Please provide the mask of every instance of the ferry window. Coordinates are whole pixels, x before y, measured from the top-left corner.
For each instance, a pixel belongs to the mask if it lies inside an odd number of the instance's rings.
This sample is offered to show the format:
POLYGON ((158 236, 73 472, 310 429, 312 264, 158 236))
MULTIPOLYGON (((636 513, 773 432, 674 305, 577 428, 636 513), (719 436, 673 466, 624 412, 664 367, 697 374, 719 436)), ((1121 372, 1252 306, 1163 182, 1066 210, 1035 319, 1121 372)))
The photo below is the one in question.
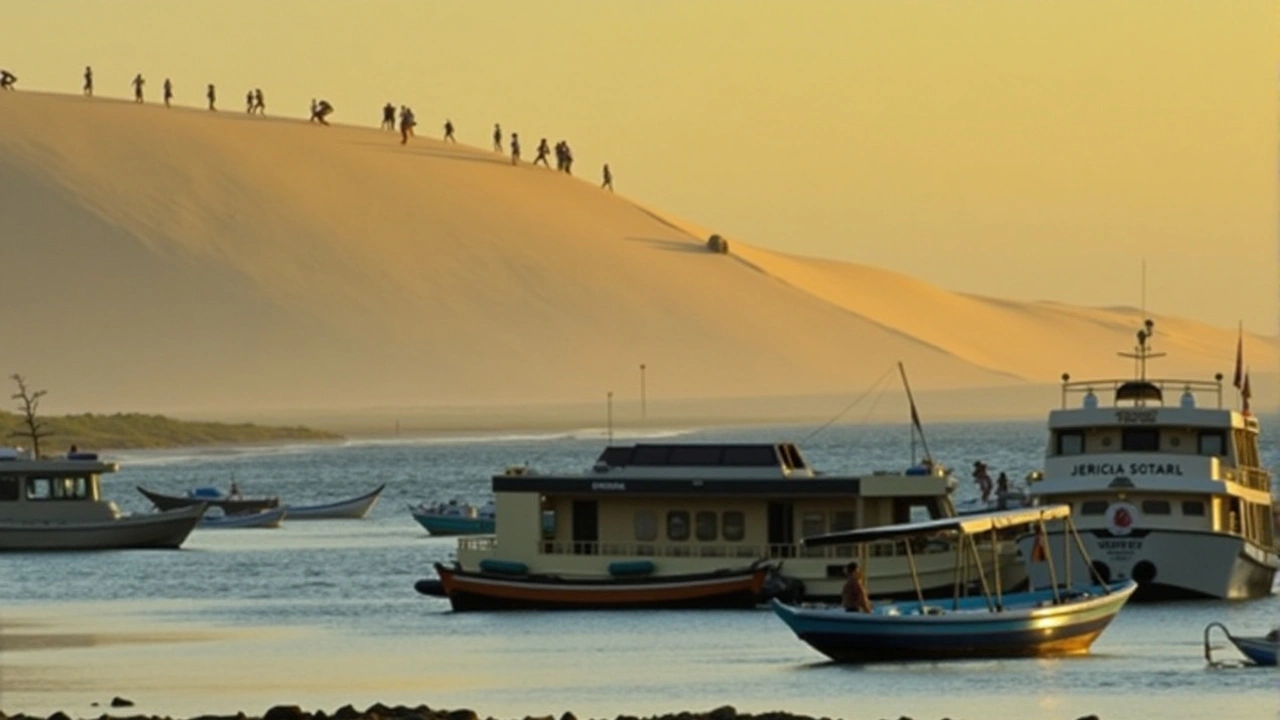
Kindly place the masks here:
POLYGON ((1090 500, 1088 501, 1083 501, 1080 506, 1080 515, 1104 515, 1108 506, 1108 502, 1104 500, 1090 500))
POLYGON ((5 478, 0 480, 0 501, 18 501, 20 498, 20 481, 15 478, 5 478))
POLYGON ((1149 515, 1167 515, 1171 514, 1171 503, 1166 500, 1144 500, 1142 503, 1142 513, 1149 515))
POLYGON ((1072 432, 1060 432, 1057 437, 1057 455, 1076 455, 1083 454, 1084 450, 1084 438, 1082 432, 1072 431, 1072 432))
POLYGON ((635 540, 643 542, 650 542, 657 539, 658 531, 658 523, 656 515, 653 511, 647 510, 643 510, 635 513, 634 518, 634 524, 635 540))
POLYGON ((1220 431, 1208 431, 1199 433, 1198 444, 1198 454, 1208 456, 1225 456, 1225 439, 1224 434, 1220 431))
POLYGON ((1152 428, 1126 428, 1122 430, 1121 451, 1159 452, 1159 430, 1152 428))
POLYGON ((1181 505, 1182 509, 1182 514, 1185 516, 1205 516, 1205 504, 1201 501, 1183 501, 1181 505))
POLYGON ((824 513, 816 512, 808 512, 803 514, 801 530, 802 537, 808 537, 818 535, 826 534, 826 519, 824 513))
POLYGON ((667 460, 669 464, 680 466, 715 466, 719 464, 722 448, 718 446, 704 446, 691 445, 671 447, 667 460))
POLYGON ((674 541, 685 541, 689 539, 690 533, 690 519, 688 511, 670 511, 667 515, 667 539, 674 541))
POLYGON ((831 532, 838 532, 855 529, 855 513, 852 511, 837 511, 832 514, 831 532))
POLYGON ((723 536, 726 541, 736 542, 744 540, 745 535, 745 525, 744 514, 740 511, 726 511, 722 513, 722 526, 723 536))
POLYGON ((697 540, 702 541, 713 541, 717 539, 717 521, 718 517, 716 512, 712 511, 698 511, 695 517, 695 535, 697 540))
POLYGON ((724 466, 745 467, 762 467, 777 466, 779 462, 773 446, 757 446, 745 445, 743 446, 730 446, 725 448, 722 462, 724 466))
POLYGON ((34 500, 44 500, 52 498, 53 490, 52 481, 48 478, 27 478, 27 498, 34 500))
POLYGON ((661 466, 667 464, 667 459, 670 448, 666 446, 637 445, 634 450, 632 458, 632 463, 636 465, 647 466, 661 466))

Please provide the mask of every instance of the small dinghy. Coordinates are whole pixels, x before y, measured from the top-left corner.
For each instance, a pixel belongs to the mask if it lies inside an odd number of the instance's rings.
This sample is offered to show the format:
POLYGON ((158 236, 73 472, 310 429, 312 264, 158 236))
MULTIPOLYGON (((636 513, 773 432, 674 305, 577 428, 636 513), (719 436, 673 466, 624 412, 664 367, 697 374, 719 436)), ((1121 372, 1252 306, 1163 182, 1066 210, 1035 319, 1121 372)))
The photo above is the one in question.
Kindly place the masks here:
POLYGON ((1277 657, 1280 650, 1280 630, 1273 630, 1265 636, 1234 636, 1221 622, 1213 622, 1206 626, 1204 633, 1204 654, 1207 662, 1212 665, 1220 665, 1224 663, 1213 660, 1210 638, 1212 629, 1219 628, 1236 649, 1247 658, 1250 664, 1260 666, 1277 666, 1277 657))
POLYGON ((289 512, 286 506, 279 507, 262 510, 228 514, 205 515, 199 524, 200 528, 278 528, 289 512))
POLYGON ((288 505, 288 516, 290 520, 309 519, 361 519, 366 517, 386 487, 385 483, 367 493, 353 498, 329 503, 312 505, 288 505))

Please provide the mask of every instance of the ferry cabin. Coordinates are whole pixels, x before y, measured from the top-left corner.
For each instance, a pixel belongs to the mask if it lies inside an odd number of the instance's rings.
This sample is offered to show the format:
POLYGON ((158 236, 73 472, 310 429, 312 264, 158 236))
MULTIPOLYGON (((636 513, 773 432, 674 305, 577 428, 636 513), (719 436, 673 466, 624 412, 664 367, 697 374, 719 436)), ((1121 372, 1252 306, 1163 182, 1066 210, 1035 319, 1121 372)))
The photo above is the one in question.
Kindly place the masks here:
POLYGON ((1033 484, 1033 494, 1043 502, 1070 503, 1080 533, 1088 540, 1095 567, 1104 580, 1112 582, 1133 578, 1140 584, 1139 597, 1255 597, 1269 593, 1277 565, 1270 476, 1262 466, 1258 445, 1259 426, 1256 417, 1221 407, 1221 383, 1197 381, 1114 381, 1073 383, 1064 378, 1063 408, 1049 413, 1049 443, 1042 481, 1033 484), (1197 397, 1217 396, 1217 407, 1199 407, 1197 397), (1179 396, 1177 405, 1163 405, 1165 392, 1179 396), (1072 396, 1081 396, 1079 407, 1067 407, 1072 396), (1112 403, 1099 402, 1098 392, 1115 399, 1112 403))
MULTIPOLYGON (((495 535, 460 539, 457 561, 463 571, 491 569, 584 578, 638 574, 655 576, 688 574, 743 567, 761 559, 775 563, 795 594, 811 600, 837 600, 849 560, 861 556, 870 592, 877 597, 914 595, 910 567, 901 544, 887 542, 861 547, 804 548, 799 542, 805 537, 866 527, 953 516, 950 496, 956 481, 941 468, 919 467, 905 473, 877 473, 860 476, 829 476, 816 473, 793 443, 771 444, 644 444, 606 447, 589 473, 569 475, 541 475, 518 470, 492 478, 499 520, 495 535)), ((951 590, 955 572, 950 546, 922 544, 913 550, 917 574, 929 590, 951 590)), ((1002 558, 1002 570, 1013 584, 1025 578, 1011 544, 1002 558)))
POLYGON ((33 461, 22 457, 12 450, 0 451, 0 521, 45 522, 86 522, 115 520, 121 515, 114 502, 103 500, 100 495, 100 474, 117 471, 117 464, 101 462, 96 459, 56 459, 33 461))

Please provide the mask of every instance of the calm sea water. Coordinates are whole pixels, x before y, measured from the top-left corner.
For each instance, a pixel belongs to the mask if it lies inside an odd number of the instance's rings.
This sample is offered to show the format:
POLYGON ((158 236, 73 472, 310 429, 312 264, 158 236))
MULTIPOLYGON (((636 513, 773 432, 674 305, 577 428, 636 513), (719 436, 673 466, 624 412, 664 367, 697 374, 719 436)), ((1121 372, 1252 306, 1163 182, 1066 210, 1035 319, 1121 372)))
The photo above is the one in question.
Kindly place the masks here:
MULTIPOLYGON (((582 718, 706 709, 727 703, 745 711, 785 710, 841 718, 1073 718, 1093 712, 1105 718, 1277 718, 1280 705, 1280 674, 1272 669, 1211 669, 1202 658, 1201 633, 1207 622, 1222 621, 1240 634, 1262 633, 1280 621, 1280 595, 1243 603, 1208 601, 1126 607, 1087 658, 986 661, 845 667, 829 663, 797 639, 768 610, 711 612, 450 613, 445 601, 418 596, 412 584, 453 553, 454 540, 428 537, 406 511, 406 504, 456 497, 478 503, 488 495, 488 476, 512 464, 572 472, 588 467, 606 439, 598 429, 575 433, 394 439, 333 445, 116 453, 123 470, 104 480, 105 492, 129 512, 149 509, 134 485, 179 493, 199 484, 226 487, 233 477, 247 494, 275 494, 300 505, 352 496, 385 481, 389 487, 368 520, 288 522, 280 529, 197 530, 182 550, 0 555, 0 614, 9 650, 0 656, 0 711, 46 714, 58 709, 86 718, 103 712, 90 705, 120 694, 137 702, 137 712, 182 715, 261 711, 282 702, 331 711, 348 702, 467 707, 494 717, 558 714, 569 709, 582 718), (61 640, 16 650, 39 634, 62 634, 61 640)), ((903 467, 909 459, 908 431, 900 427, 834 426, 812 436, 815 427, 616 433, 617 440, 678 436, 688 440, 798 440, 810 461, 821 470, 854 472, 903 467)), ((928 431, 933 456, 960 469, 962 500, 976 493, 965 471, 977 458, 1018 480, 1039 465, 1044 446, 1043 423, 942 424, 928 431)), ((1280 461, 1272 434, 1263 450, 1270 467, 1280 461)))

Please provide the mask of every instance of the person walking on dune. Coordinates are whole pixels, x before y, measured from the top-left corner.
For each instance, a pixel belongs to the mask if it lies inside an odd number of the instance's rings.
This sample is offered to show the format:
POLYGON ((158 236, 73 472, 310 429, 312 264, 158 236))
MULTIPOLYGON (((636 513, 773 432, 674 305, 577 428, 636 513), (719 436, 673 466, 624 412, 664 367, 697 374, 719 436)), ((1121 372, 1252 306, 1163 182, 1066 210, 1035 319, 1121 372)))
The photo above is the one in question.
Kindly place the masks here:
POLYGON ((396 129, 396 110, 391 102, 387 102, 382 109, 382 122, 380 126, 382 130, 393 131, 396 129))
POLYGON ((493 135, 493 140, 494 150, 499 153, 503 152, 502 141, 502 132, 499 124, 495 123, 493 135))
POLYGON ((571 175, 572 173, 573 155, 569 145, 566 140, 563 144, 564 148, 563 150, 564 154, 564 172, 571 175))
POLYGON ((259 88, 254 90, 254 110, 260 115, 265 116, 265 102, 264 95, 261 89, 259 88))
POLYGON ((92 97, 93 93, 93 74, 91 66, 86 66, 84 73, 84 81, 83 92, 86 97, 92 97))
POLYGON ((400 117, 400 130, 402 137, 401 145, 407 144, 408 139, 413 133, 413 129, 416 124, 415 118, 411 108, 405 106, 401 108, 400 117))
POLYGON ((456 139, 454 136, 454 127, 450 119, 447 118, 444 127, 445 132, 443 140, 446 142, 452 142, 456 143, 456 139))
POLYGON ((542 138, 537 149, 537 154, 533 164, 536 165, 540 163, 549 168, 549 164, 547 157, 550 151, 546 138, 542 138))
POLYGON ((210 83, 207 88, 206 97, 208 101, 208 110, 212 111, 216 111, 216 90, 214 84, 210 83))
POLYGON ((254 113, 255 107, 255 96, 252 89, 246 92, 246 113, 250 114, 254 113))
POLYGON ((328 126, 328 123, 326 117, 333 112, 333 108, 327 101, 322 99, 316 105, 314 115, 316 121, 323 125, 328 126))
POLYGON ((0 89, 11 91, 15 89, 14 86, 18 77, 7 70, 0 70, 0 89))
POLYGON ((511 147, 512 165, 519 165, 521 151, 518 137, 518 133, 511 133, 511 142, 510 140, 511 147))
POLYGON ((134 89, 134 103, 143 103, 144 101, 143 89, 145 81, 142 75, 139 72, 132 81, 132 85, 134 89))
POLYGON ((163 87, 164 103, 167 109, 169 106, 173 97, 172 86, 170 79, 166 77, 163 87))
POLYGON ((603 189, 607 189, 611 192, 613 192, 613 180, 610 168, 607 162, 605 163, 602 170, 603 180, 601 187, 603 189))

